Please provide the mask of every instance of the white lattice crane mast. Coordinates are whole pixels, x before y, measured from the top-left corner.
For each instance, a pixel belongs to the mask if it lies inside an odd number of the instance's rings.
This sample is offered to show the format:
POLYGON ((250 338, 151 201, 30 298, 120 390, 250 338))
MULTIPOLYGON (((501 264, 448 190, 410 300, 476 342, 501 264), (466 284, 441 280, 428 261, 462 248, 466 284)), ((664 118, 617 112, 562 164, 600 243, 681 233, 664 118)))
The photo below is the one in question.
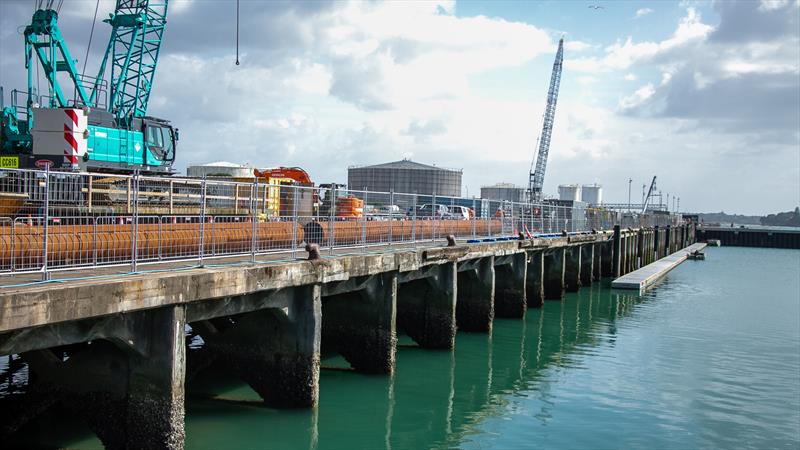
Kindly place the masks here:
POLYGON ((558 49, 554 63, 548 92, 546 109, 544 114, 542 130, 538 142, 538 148, 536 157, 531 167, 528 190, 529 197, 532 202, 539 202, 542 198, 542 192, 549 149, 552 133, 555 113, 561 77, 563 62, 563 37, 559 41, 558 49))
POLYGON ((656 187, 656 182, 657 176, 654 176, 652 180, 651 184, 645 198, 641 212, 641 215, 645 213, 649 205, 650 201, 654 196, 655 191, 656 187))

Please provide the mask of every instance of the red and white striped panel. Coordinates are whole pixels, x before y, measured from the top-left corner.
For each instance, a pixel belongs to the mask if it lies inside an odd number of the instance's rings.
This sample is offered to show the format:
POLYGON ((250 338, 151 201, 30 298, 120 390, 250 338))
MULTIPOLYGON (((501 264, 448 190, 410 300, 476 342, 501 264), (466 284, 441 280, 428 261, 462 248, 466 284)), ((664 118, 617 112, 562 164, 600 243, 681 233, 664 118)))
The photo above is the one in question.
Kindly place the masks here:
POLYGON ((52 157, 63 157, 63 167, 79 168, 79 162, 87 152, 88 140, 88 115, 86 110, 78 108, 35 108, 34 113, 33 146, 33 154, 52 157))

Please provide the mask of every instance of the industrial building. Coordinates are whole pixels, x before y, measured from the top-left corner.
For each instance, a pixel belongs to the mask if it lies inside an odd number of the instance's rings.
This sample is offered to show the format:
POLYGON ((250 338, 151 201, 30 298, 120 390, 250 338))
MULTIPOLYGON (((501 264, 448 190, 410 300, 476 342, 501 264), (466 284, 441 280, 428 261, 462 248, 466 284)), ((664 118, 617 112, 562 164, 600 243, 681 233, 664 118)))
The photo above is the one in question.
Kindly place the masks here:
POLYGON ((253 178, 253 166, 232 163, 223 161, 199 165, 187 166, 187 175, 190 177, 196 177, 200 178, 204 176, 211 177, 253 178))
POLYGON ((413 193, 428 195, 447 196, 460 196, 462 187, 462 170, 449 169, 418 163, 404 158, 404 160, 369 166, 352 166, 348 168, 348 188, 356 190, 366 190, 382 192, 413 193))
POLYGON ((510 183, 499 183, 489 186, 481 186, 481 193, 480 197, 483 199, 503 201, 521 202, 525 202, 525 189, 510 183))

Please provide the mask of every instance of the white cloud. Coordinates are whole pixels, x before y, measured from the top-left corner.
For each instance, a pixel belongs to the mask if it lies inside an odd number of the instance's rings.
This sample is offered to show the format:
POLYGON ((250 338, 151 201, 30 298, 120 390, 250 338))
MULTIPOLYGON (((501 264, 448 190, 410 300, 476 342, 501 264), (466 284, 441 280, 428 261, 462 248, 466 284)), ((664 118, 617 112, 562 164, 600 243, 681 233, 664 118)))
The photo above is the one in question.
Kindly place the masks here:
POLYGON ((789 4, 789 0, 761 0, 758 9, 761 11, 771 11, 781 9, 789 4))
POLYGON ((650 8, 641 8, 636 11, 634 18, 638 19, 639 18, 652 13, 654 12, 654 10, 650 8))
POLYGON ((702 90, 703 89, 711 83, 711 80, 705 76, 700 72, 695 72, 693 75, 695 86, 698 90, 702 90))
POLYGON ((655 94, 655 88, 650 82, 635 91, 632 95, 622 98, 619 102, 619 108, 624 111, 635 108, 641 105, 655 94))
MULTIPOLYGON (((233 66, 232 8, 215 2, 191 1, 175 5, 156 77, 150 114, 170 119, 182 130, 177 167, 224 158, 260 166, 299 165, 309 170, 315 182, 346 181, 346 166, 412 157, 424 162, 465 168, 464 180, 471 188, 501 180, 525 184, 544 108, 543 98, 556 45, 541 23, 527 24, 508 18, 454 16, 455 2, 345 2, 321 3, 243 2, 242 66, 233 66), (505 75, 527 69, 535 63, 545 67, 533 93, 503 84, 505 75), (488 87, 485 78, 502 80, 488 87), (209 24, 199 32, 194 23, 209 24)), ((643 41, 620 28, 618 41, 601 46, 592 30, 581 30, 580 40, 565 40, 568 53, 555 124, 545 190, 552 193, 560 182, 602 182, 609 199, 626 197, 628 175, 647 181, 656 172, 667 190, 681 191, 686 209, 720 208, 735 209, 750 201, 751 209, 771 209, 796 198, 798 173, 796 123, 782 129, 780 124, 796 117, 787 108, 794 107, 798 66, 799 37, 771 25, 787 11, 751 2, 714 4, 714 8, 736 9, 733 19, 721 13, 705 21, 690 7, 670 34, 643 41), (712 177, 718 189, 710 191, 702 184, 712 177), (741 193, 741 179, 754 181, 741 193), (724 43, 719 31, 728 25, 724 43)), ((95 2, 76 2, 64 29, 85 34, 67 36, 68 42, 86 42, 95 2)), ((19 40, 1 39, 3 75, 19 48, 19 40)), ((30 20, 28 7, 20 20, 8 18, 6 2, 0 2, 3 25, 30 20)), ((24 86, 24 71, 16 67, 7 83, 24 86)), ((102 0, 100 14, 113 10, 113 1, 102 0)), ((0 37, 7 36, 16 27, 0 26, 0 37)))
POLYGON ((648 62, 667 54, 679 51, 695 44, 705 41, 714 28, 702 22, 700 14, 693 8, 688 8, 685 17, 681 19, 677 28, 671 37, 659 42, 646 41, 635 43, 630 35, 624 42, 618 41, 605 49, 606 55, 602 58, 591 57, 587 58, 578 58, 568 61, 568 65, 574 70, 591 72, 617 70, 627 70, 635 64, 648 62))
POLYGON ((184 12, 190 8, 195 2, 195 0, 172 0, 169 4, 169 10, 170 14, 180 14, 184 12))
POLYGON ((470 17, 456 17, 446 12, 454 10, 452 2, 402 2, 372 3, 355 2, 315 19, 311 26, 316 36, 313 50, 317 60, 331 58, 331 93, 337 97, 367 110, 393 109, 431 98, 464 96, 468 89, 467 77, 473 74, 505 67, 521 65, 539 54, 552 51, 555 46, 546 32, 527 24, 482 16, 470 17))
POLYGON ((798 64, 786 63, 770 63, 747 61, 739 59, 734 59, 723 63, 722 68, 728 75, 735 76, 745 74, 774 74, 789 73, 796 74, 800 73, 800 67, 798 64))
POLYGON ((593 45, 586 42, 575 40, 566 40, 564 45, 565 49, 571 52, 579 52, 588 50, 594 48, 593 45))

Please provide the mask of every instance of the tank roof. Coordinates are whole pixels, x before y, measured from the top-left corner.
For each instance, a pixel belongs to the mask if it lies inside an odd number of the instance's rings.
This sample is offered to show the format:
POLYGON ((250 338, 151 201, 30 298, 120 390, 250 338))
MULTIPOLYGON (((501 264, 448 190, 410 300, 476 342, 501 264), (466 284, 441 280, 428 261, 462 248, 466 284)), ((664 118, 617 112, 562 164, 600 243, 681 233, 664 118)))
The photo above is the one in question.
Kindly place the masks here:
POLYGON ((240 164, 224 161, 219 161, 217 162, 206 163, 204 164, 193 165, 190 167, 217 167, 238 168, 248 168, 252 166, 245 164, 240 164))
POLYGON ((453 169, 424 164, 412 161, 408 159, 401 160, 373 165, 361 166, 351 166, 347 169, 359 169, 363 168, 378 169, 398 169, 421 170, 432 170, 455 171, 461 172, 461 169, 453 169))

